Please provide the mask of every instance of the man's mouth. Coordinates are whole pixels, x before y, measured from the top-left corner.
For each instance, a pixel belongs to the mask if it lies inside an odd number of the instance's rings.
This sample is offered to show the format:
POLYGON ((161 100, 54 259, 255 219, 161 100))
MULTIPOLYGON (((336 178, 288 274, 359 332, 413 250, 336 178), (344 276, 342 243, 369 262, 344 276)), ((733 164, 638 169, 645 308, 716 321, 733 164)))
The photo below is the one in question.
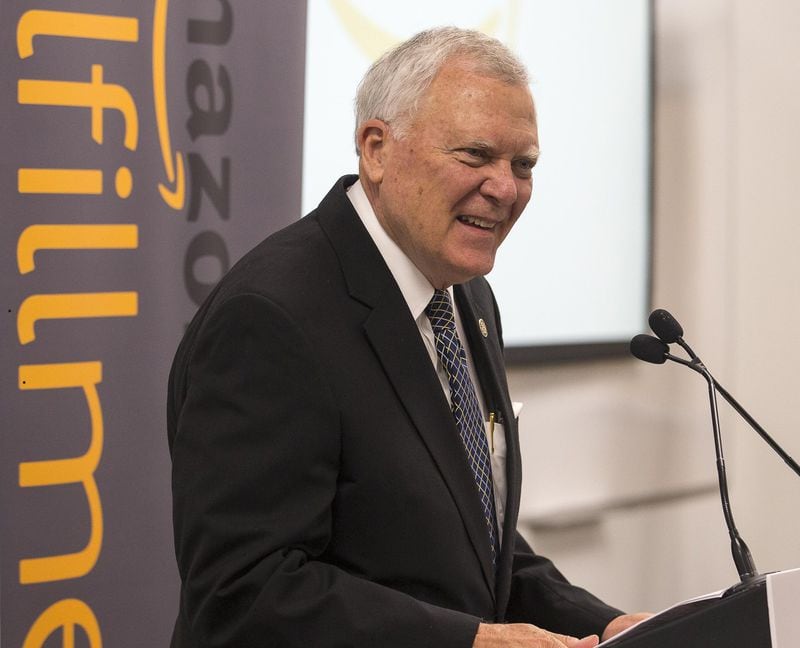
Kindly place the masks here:
POLYGON ((460 215, 457 218, 459 222, 476 227, 483 230, 493 230, 497 222, 472 216, 460 215))

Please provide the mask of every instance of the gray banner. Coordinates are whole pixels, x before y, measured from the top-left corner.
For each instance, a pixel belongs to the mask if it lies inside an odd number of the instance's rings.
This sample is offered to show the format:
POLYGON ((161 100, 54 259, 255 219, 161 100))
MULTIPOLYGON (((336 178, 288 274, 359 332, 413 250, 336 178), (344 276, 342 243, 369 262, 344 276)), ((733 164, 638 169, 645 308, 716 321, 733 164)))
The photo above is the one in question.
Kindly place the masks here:
POLYGON ((2 335, 0 365, 3 428, 0 438, 0 647, 57 645, 74 632, 76 646, 167 646, 174 618, 178 583, 172 545, 168 451, 165 436, 165 389, 170 360, 187 321, 223 271, 260 238, 300 216, 305 3, 215 0, 187 3, 68 2, 3 1, 0 5, 1 88, 0 153, 2 335))

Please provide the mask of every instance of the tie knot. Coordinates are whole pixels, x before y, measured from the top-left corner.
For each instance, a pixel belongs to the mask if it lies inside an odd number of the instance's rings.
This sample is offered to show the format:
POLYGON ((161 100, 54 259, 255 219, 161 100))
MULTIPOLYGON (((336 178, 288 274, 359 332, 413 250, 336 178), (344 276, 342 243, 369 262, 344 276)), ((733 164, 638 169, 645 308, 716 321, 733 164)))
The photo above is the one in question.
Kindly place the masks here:
POLYGON ((455 326, 454 313, 449 294, 447 290, 435 290, 434 294, 425 310, 426 314, 431 322, 432 327, 436 330, 438 328, 452 328, 455 326))

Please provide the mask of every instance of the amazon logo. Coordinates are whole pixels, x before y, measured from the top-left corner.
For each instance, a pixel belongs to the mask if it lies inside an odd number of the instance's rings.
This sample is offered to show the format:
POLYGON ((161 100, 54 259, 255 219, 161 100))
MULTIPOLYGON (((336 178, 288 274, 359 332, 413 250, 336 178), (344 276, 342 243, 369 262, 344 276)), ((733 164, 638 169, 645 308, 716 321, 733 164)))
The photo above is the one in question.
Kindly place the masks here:
POLYGON ((159 143, 167 182, 158 184, 158 189, 163 200, 171 209, 182 210, 185 200, 185 174, 183 157, 180 152, 172 150, 167 103, 166 70, 166 53, 168 0, 156 0, 154 9, 152 49, 152 67, 153 97, 159 143))

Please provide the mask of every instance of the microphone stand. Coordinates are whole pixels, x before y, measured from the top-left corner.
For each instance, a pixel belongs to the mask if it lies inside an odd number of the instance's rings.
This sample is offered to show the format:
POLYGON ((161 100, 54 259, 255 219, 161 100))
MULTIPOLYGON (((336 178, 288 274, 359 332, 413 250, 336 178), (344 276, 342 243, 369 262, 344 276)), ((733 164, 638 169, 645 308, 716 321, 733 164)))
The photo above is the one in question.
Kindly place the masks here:
POLYGON ((758 581, 759 575, 754 563, 750 551, 735 525, 731 508, 727 484, 727 480, 720 428, 716 395, 717 386, 711 374, 696 355, 684 344, 681 344, 694 359, 688 361, 668 353, 664 354, 666 358, 690 368, 703 376, 707 382, 715 447, 718 482, 724 517, 731 541, 731 548, 733 559, 737 569, 741 583, 731 588, 728 593, 734 592, 751 585, 758 581))

